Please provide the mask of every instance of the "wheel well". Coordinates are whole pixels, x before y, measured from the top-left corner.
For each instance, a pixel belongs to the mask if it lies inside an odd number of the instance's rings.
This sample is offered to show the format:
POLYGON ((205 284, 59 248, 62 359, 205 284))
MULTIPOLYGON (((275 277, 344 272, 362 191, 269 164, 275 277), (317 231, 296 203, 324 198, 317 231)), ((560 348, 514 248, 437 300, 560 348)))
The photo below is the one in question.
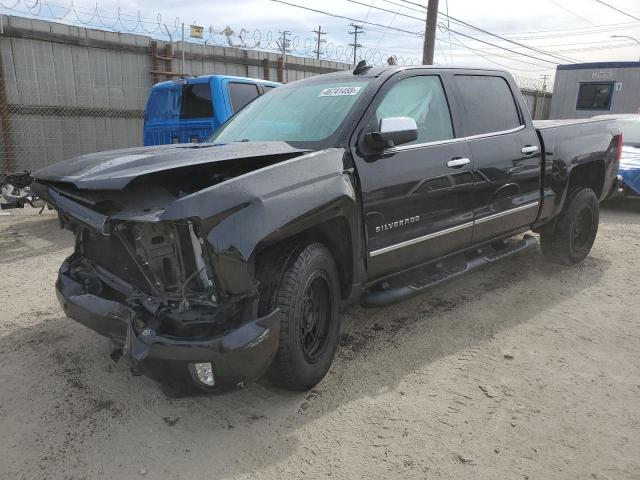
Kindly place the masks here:
POLYGON ((316 241, 326 246, 334 258, 340 279, 342 298, 348 298, 353 281, 353 258, 352 241, 347 220, 343 217, 338 217, 296 233, 290 236, 280 239, 275 243, 270 243, 259 248, 256 259, 257 264, 263 255, 282 254, 281 248, 285 250, 294 244, 316 241))
POLYGON ((599 160, 575 166, 571 171, 569 182, 569 190, 573 187, 580 186, 591 188, 595 192, 597 197, 600 198, 602 193, 605 173, 604 161, 599 160))

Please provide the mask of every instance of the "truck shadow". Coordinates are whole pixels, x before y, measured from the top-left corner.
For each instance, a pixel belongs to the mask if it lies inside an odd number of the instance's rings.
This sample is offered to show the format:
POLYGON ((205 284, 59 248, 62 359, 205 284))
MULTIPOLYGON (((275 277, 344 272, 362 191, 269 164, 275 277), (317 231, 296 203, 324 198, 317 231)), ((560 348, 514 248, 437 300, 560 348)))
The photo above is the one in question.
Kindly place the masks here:
POLYGON ((167 471, 166 456, 171 456, 170 471, 216 472, 216 477, 251 472, 284 461, 298 450, 298 440, 305 426, 361 398, 378 396, 403 389, 413 373, 445 357, 492 340, 499 332, 530 321, 600 281, 610 262, 593 255, 578 267, 561 267, 544 261, 539 253, 530 253, 513 258, 404 303, 377 310, 365 310, 354 306, 344 316, 339 350, 329 374, 315 389, 305 393, 287 392, 266 381, 227 394, 176 398, 164 395, 156 382, 144 377, 131 377, 124 364, 114 364, 108 359, 106 341, 56 312, 30 312, 39 322, 0 337, 0 376, 7 379, 0 395, 0 421, 20 422, 25 433, 19 444, 22 450, 30 451, 33 468, 62 473, 72 457, 77 468, 107 461, 103 466, 106 477, 132 477, 143 467, 152 475, 167 471), (36 448, 46 435, 46 449, 36 448))

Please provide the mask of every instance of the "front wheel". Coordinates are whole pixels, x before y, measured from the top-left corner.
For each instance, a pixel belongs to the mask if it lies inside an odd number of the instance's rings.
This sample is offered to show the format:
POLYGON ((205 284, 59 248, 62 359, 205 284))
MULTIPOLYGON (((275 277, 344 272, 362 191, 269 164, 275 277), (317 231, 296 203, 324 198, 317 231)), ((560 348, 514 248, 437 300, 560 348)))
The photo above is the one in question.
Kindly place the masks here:
POLYGON ((596 237, 599 221, 599 206, 597 196, 591 188, 579 187, 569 193, 565 207, 559 215, 553 232, 541 235, 541 246, 543 254, 551 260, 562 264, 569 265, 579 263, 589 254, 596 237))
POLYGON ((282 270, 276 269, 280 277, 272 293, 271 306, 279 308, 284 315, 280 328, 280 341, 279 348, 275 361, 275 367, 282 381, 287 388, 294 390, 308 390, 320 381, 326 374, 333 360, 337 345, 340 327, 339 311, 340 289, 339 277, 334 259, 326 247, 318 243, 312 243, 307 245, 300 245, 282 256, 284 263, 282 270))

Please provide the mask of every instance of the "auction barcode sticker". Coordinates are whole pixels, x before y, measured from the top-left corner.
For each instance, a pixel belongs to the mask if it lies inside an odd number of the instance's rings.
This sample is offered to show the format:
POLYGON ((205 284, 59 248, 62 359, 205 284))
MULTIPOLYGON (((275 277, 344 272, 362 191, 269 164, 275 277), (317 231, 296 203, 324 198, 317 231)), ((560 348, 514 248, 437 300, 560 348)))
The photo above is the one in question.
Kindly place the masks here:
POLYGON ((318 97, 324 97, 345 96, 352 96, 356 95, 360 91, 361 87, 334 87, 332 88, 328 88, 324 89, 319 93, 318 97))

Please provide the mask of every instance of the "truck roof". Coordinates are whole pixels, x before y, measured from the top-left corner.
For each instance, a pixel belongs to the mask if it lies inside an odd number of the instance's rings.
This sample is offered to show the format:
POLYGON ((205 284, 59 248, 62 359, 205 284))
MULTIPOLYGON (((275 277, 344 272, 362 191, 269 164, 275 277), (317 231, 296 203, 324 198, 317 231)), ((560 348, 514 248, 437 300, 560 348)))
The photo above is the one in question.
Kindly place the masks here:
POLYGON ((209 74, 211 75, 203 75, 166 81, 155 84, 152 88, 157 88, 161 89, 166 88, 170 88, 178 84, 201 83, 207 83, 214 79, 221 80, 226 80, 244 82, 248 82, 257 84, 274 85, 281 85, 280 83, 268 80, 246 77, 227 75, 209 74))
MULTIPOLYGON (((360 73, 355 73, 355 70, 348 70, 325 74, 320 77, 324 79, 329 78, 341 79, 357 77, 364 78, 372 78, 387 77, 401 71, 420 69, 424 69, 437 71, 452 71, 450 70, 478 73, 485 73, 509 75, 505 70, 493 69, 483 69, 458 66, 422 65, 412 65, 410 66, 365 66, 360 73)), ((319 77, 310 77, 304 80, 312 80, 319 77)))

